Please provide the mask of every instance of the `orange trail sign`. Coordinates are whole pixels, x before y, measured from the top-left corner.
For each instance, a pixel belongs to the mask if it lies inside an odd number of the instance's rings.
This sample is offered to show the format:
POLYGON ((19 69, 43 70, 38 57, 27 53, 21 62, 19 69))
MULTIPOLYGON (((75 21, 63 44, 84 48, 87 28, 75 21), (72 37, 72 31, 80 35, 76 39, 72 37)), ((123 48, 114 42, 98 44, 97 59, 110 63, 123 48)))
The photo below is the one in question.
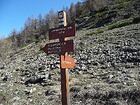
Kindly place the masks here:
POLYGON ((70 56, 65 56, 67 55, 63 56, 65 55, 61 55, 61 68, 70 69, 74 69, 75 65, 75 59, 70 56))

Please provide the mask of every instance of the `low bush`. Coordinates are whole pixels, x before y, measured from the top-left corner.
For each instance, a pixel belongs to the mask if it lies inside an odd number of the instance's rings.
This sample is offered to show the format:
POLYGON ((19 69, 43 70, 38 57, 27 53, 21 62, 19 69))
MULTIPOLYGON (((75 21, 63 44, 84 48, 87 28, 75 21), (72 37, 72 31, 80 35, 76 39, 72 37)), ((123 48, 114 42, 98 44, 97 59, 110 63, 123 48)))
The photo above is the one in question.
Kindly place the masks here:
POLYGON ((96 35, 97 34, 105 32, 101 29, 97 29, 96 31, 96 35))
POLYGON ((112 29, 121 27, 129 25, 133 23, 133 19, 131 17, 130 19, 126 19, 121 21, 119 21, 108 26, 108 30, 111 30, 112 29))
POLYGON ((102 29, 97 29, 97 30, 87 34, 85 35, 90 36, 102 33, 105 31, 102 29))

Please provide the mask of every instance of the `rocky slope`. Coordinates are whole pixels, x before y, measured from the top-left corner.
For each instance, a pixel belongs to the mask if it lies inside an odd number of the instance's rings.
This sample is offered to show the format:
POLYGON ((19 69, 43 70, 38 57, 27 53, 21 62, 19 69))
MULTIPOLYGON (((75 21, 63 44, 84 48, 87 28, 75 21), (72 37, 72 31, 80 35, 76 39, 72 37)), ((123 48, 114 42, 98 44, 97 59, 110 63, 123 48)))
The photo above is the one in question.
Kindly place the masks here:
POLYGON ((83 28, 83 27, 87 28, 88 27, 90 29, 97 27, 105 26, 106 25, 115 23, 119 21, 125 20, 127 24, 131 24, 130 20, 129 19, 133 18, 135 23, 140 22, 140 4, 139 0, 104 0, 107 1, 107 5, 106 6, 101 8, 97 10, 87 11, 89 12, 82 13, 78 19, 76 19, 76 23, 78 24, 78 28, 83 28))
MULTIPOLYGON (((78 31, 76 35, 75 42, 75 53, 72 55, 76 58, 77 62, 76 68, 74 70, 70 70, 70 91, 71 101, 72 105, 140 105, 140 42, 140 24, 135 24, 124 27, 115 29, 109 31, 105 31, 100 34, 95 34, 95 29, 85 30, 78 31)), ((60 81, 59 58, 57 55, 52 56, 48 56, 40 50, 40 46, 42 43, 44 44, 48 41, 46 41, 37 44, 33 43, 24 48, 18 50, 7 55, 6 59, 1 59, 0 64, 0 105, 61 105, 60 81)))

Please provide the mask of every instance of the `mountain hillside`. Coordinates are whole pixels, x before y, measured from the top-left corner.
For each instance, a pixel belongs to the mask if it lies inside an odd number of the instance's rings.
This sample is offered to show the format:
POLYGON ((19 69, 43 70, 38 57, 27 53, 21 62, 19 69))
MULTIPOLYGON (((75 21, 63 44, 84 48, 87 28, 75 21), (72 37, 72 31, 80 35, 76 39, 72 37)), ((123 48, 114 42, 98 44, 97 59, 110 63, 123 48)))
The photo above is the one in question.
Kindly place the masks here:
MULTIPOLYGON (((86 11, 82 13, 79 17, 79 18, 75 19, 78 21, 76 21, 78 25, 78 28, 84 28, 82 27, 88 28, 86 27, 90 28, 94 28, 96 27, 107 26, 113 24, 115 24, 119 22, 122 22, 122 25, 126 25, 134 23, 136 23, 140 22, 140 4, 139 0, 112 0, 114 1, 108 0, 104 0, 104 6, 102 2, 102 6, 99 6, 97 10, 96 8, 89 11, 86 11)), ((95 1, 97 0, 93 0, 93 4, 94 2, 95 1)), ((98 4, 96 1, 95 3, 98 4)))
MULTIPOLYGON (((82 30, 77 32, 77 37, 75 40, 75 45, 76 47, 74 56, 77 61, 77 65, 75 69, 70 71, 70 88, 71 98, 72 105, 127 105, 140 105, 140 85, 139 87, 140 79, 140 24, 135 24, 121 28, 115 29, 98 34, 94 34, 95 29, 87 30, 88 31, 82 30)), ((4 105, 56 105, 60 104, 60 78, 59 61, 58 56, 48 56, 40 50, 40 44, 36 45, 34 42, 26 47, 10 54, 5 60, 1 61, 0 70, 0 76, 1 74, 0 83, 0 102, 4 105)))

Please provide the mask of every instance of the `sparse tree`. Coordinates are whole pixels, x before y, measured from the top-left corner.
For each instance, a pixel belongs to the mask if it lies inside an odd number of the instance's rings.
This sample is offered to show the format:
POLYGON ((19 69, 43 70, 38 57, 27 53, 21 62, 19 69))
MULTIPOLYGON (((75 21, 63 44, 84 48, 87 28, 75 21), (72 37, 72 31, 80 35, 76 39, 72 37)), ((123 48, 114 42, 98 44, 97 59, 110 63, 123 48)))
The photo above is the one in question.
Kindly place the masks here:
POLYGON ((76 18, 80 16, 82 13, 82 3, 80 2, 79 1, 76 5, 76 18))
POLYGON ((16 48, 18 47, 17 40, 17 33, 15 29, 11 32, 11 37, 12 45, 15 49, 16 48))
POLYGON ((75 21, 76 15, 76 5, 75 7, 74 3, 72 3, 69 10, 69 14, 71 19, 71 21, 75 21))

